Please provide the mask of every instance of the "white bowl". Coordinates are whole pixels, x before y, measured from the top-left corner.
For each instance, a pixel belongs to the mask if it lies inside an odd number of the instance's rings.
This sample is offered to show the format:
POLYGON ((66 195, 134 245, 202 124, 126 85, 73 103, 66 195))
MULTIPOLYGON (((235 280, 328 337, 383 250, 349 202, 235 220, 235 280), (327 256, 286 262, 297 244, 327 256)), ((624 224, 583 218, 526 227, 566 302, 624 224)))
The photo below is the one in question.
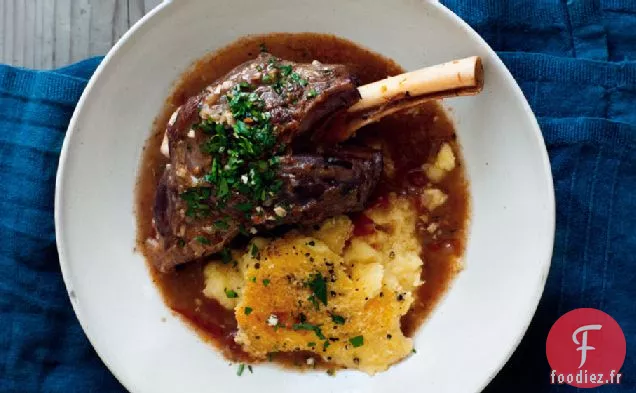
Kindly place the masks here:
POLYGON ((550 263, 554 231, 554 198, 549 163, 539 128, 527 102, 505 66, 479 36, 452 13, 437 3, 412 0, 375 1, 361 0, 311 0, 225 1, 194 0, 163 3, 129 31, 108 55, 91 80, 73 116, 62 151, 57 181, 55 214, 57 240, 62 270, 75 312, 93 346, 111 371, 132 392, 154 393, 169 392, 248 392, 262 389, 279 392, 390 392, 399 387, 402 391, 479 392, 502 367, 522 337, 539 301, 550 263), (332 32, 390 57, 408 69, 478 54, 484 59, 486 86, 480 96, 446 101, 456 125, 472 189, 472 222, 465 259, 465 268, 414 340, 418 353, 373 378, 356 371, 339 372, 334 379, 323 372, 299 373, 264 364, 239 378, 226 360, 166 308, 151 280, 142 257, 135 252, 134 188, 141 152, 151 126, 175 80, 193 61, 245 34, 273 32, 332 32))

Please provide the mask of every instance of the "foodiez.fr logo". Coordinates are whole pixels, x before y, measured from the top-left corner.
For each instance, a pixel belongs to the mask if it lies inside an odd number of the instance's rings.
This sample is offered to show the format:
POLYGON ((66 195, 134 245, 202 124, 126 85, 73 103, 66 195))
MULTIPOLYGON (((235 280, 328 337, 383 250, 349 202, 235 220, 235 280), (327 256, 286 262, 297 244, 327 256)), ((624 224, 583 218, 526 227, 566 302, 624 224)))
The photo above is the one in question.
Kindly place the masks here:
POLYGON ((626 354, 626 342, 622 330, 616 321, 609 315, 599 310, 590 308, 581 308, 570 311, 558 319, 549 332, 546 344, 546 354, 551 367, 550 382, 554 384, 566 384, 581 388, 588 388, 600 386, 606 384, 619 384, 622 376, 619 372, 623 364, 626 354))

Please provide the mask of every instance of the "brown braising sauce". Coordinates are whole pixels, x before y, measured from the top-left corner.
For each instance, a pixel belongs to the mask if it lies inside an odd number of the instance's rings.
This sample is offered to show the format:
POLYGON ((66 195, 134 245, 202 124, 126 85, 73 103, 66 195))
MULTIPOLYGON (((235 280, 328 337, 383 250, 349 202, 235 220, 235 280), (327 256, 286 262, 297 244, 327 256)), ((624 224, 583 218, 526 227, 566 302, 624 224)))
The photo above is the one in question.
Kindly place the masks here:
MULTIPOLYGON (((422 163, 431 161, 443 143, 450 143, 457 158, 457 168, 436 185, 448 195, 448 201, 429 215, 429 221, 439 222, 439 230, 435 236, 427 231, 427 224, 421 223, 417 230, 423 247, 422 258, 424 262, 422 277, 424 284, 420 286, 411 310, 402 319, 402 329, 406 335, 412 336, 447 289, 453 278, 461 268, 458 262, 464 251, 469 213, 469 195, 460 153, 452 123, 439 105, 433 102, 419 109, 417 114, 407 116, 393 115, 358 132, 360 138, 369 143, 380 141, 394 159, 395 173, 392 179, 382 178, 370 204, 383 204, 389 191, 407 195, 418 201, 418 193, 428 182, 421 168, 422 163)), ((391 60, 335 36, 309 33, 297 34, 278 33, 244 38, 196 62, 176 84, 154 124, 152 134, 145 147, 139 172, 136 194, 137 237, 138 249, 144 252, 146 238, 154 236, 152 209, 156 186, 167 161, 160 153, 160 146, 166 125, 173 111, 194 95, 241 63, 254 58, 263 46, 276 56, 298 62, 310 62, 315 59, 325 63, 346 64, 359 78, 363 84, 404 72, 402 68, 391 60)), ((193 262, 180 266, 172 273, 160 274, 148 260, 148 267, 168 306, 194 327, 201 337, 217 346, 231 361, 254 362, 232 339, 237 328, 233 312, 226 310, 215 301, 202 296, 204 262, 193 262)), ((297 353, 274 356, 274 360, 286 365, 303 365, 307 354, 297 353)), ((364 231, 364 217, 353 217, 357 224, 356 231, 364 231)))

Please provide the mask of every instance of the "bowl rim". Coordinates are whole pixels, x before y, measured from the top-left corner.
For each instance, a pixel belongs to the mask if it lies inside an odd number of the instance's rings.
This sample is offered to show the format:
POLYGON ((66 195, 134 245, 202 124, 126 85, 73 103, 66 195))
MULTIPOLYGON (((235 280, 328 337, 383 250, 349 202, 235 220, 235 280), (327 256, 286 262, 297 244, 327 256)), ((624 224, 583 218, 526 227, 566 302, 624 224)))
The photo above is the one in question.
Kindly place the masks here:
MULTIPOLYGON (((427 5, 440 11, 487 50, 494 61, 492 65, 499 69, 521 103, 530 120, 534 136, 542 147, 541 154, 543 175, 547 182, 548 199, 546 209, 546 217, 550 218, 548 232, 549 244, 542 259, 541 277, 532 300, 532 306, 528 308, 522 328, 517 333, 498 365, 484 380, 478 391, 482 391, 494 378, 509 360, 523 338, 535 314, 544 290, 552 259, 556 227, 556 206, 553 180, 549 158, 543 136, 535 115, 517 82, 498 55, 478 33, 462 19, 447 7, 436 0, 427 0, 427 5)), ((61 204, 63 197, 63 188, 70 141, 74 136, 78 117, 102 72, 117 54, 122 46, 137 33, 140 28, 161 13, 170 12, 170 7, 176 4, 173 0, 164 0, 136 22, 117 42, 108 52, 89 80, 76 106, 69 123, 61 149, 56 176, 54 204, 54 218, 56 242, 62 277, 67 290, 71 289, 71 268, 66 258, 65 241, 61 204)), ((122 377, 113 367, 110 359, 103 355, 102 351, 94 344, 94 340, 86 327, 86 321, 76 302, 70 301, 78 321, 83 331, 98 357, 123 387, 132 393, 135 383, 122 377)), ((68 296, 72 296, 69 291, 68 296)))
POLYGON ((491 46, 465 21, 447 7, 435 0, 431 4, 436 6, 466 32, 472 36, 492 54, 496 67, 500 68, 507 82, 513 89, 515 94, 522 104, 524 110, 531 120, 531 125, 533 129, 533 135, 542 147, 541 154, 543 175, 547 181, 549 196, 547 214, 551 219, 549 223, 550 228, 547 234, 549 238, 549 247, 546 247, 541 278, 538 283, 533 301, 534 305, 527 310, 523 329, 519 330, 515 338, 508 349, 506 356, 502 358, 502 362, 492 372, 480 387, 478 391, 483 391, 508 362, 516 350, 525 335, 536 312, 544 291, 552 260, 556 229, 556 200, 551 166, 544 138, 536 117, 522 90, 504 63, 491 46))

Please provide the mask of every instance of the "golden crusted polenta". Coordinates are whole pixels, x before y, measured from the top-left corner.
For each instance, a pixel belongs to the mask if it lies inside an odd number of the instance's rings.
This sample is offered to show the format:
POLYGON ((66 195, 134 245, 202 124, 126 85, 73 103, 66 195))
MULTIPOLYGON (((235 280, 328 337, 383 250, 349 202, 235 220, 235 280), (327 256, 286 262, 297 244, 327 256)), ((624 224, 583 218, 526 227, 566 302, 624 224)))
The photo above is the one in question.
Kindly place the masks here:
POLYGON ((372 235, 352 237, 353 225, 346 215, 326 220, 318 230, 307 234, 292 232, 281 238, 270 241, 256 238, 242 255, 234 255, 238 262, 234 267, 214 262, 205 268, 206 287, 204 295, 218 299, 227 308, 234 308, 239 330, 235 339, 248 352, 258 358, 265 358, 270 352, 311 351, 330 363, 371 373, 382 371, 412 352, 412 340, 403 335, 400 328, 400 318, 408 311, 413 299, 412 291, 419 285, 422 262, 419 256, 420 246, 415 236, 415 214, 409 201, 391 196, 388 208, 374 208, 364 213, 376 223, 377 230, 372 235), (229 287, 239 296, 228 300, 226 294, 229 287))
MULTIPOLYGON (((250 253, 233 250, 231 253, 231 261, 224 263, 221 261, 213 261, 205 266, 203 273, 205 285, 203 292, 204 296, 215 299, 226 309, 234 309, 237 305, 241 296, 245 282, 245 273, 250 264, 255 262, 250 253)), ((249 251, 254 245, 258 250, 258 247, 263 247, 268 243, 268 239, 258 238, 254 238, 248 247, 249 251)))

